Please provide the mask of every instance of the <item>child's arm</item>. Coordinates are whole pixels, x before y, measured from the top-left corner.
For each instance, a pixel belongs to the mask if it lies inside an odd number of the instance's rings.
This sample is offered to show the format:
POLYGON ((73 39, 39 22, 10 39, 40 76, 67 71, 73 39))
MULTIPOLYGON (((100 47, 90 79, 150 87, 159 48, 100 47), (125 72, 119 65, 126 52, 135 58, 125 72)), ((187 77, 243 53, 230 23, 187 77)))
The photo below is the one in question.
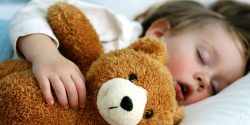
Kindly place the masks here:
POLYGON ((48 7, 52 4, 52 2, 40 0, 36 0, 31 2, 14 17, 11 26, 10 32, 10 36, 14 45, 15 49, 19 50, 20 54, 24 55, 32 64, 32 68, 34 75, 39 83, 41 89, 48 104, 54 104, 54 99, 51 92, 52 87, 60 104, 65 108, 71 107, 71 108, 75 109, 79 106, 84 107, 86 100, 86 92, 84 82, 84 78, 76 65, 61 55, 57 49, 57 47, 54 41, 58 41, 53 34, 53 33, 46 20, 46 15, 48 7), (27 24, 30 23, 30 25, 27 24))

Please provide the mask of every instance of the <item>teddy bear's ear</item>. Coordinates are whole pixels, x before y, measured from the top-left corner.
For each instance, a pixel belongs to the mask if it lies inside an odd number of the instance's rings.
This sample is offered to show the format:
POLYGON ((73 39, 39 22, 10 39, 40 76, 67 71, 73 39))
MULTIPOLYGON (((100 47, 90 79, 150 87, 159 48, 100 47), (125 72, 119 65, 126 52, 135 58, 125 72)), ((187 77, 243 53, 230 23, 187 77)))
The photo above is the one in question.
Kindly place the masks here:
POLYGON ((128 47, 134 49, 136 51, 145 53, 149 55, 153 58, 156 59, 165 64, 167 63, 168 56, 167 51, 167 47, 166 43, 163 43, 165 42, 159 40, 159 39, 151 37, 146 37, 138 39, 135 43, 132 44, 128 47))
POLYGON ((72 5, 65 3, 59 2, 49 8, 47 18, 50 25, 53 30, 53 31, 60 42, 60 46, 59 49, 62 54, 67 58, 72 61, 77 65, 78 65, 82 72, 85 73, 89 68, 89 67, 92 63, 94 61, 103 53, 103 49, 98 35, 88 19, 87 18, 79 9, 72 5))

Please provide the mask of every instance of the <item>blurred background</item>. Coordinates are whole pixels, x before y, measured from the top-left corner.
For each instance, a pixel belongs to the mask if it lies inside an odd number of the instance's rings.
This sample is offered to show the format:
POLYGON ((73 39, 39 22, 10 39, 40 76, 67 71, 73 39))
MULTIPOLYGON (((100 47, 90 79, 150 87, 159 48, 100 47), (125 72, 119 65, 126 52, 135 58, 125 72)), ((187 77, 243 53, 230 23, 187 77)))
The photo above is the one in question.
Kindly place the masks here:
MULTIPOLYGON (((136 15, 142 12, 147 8, 153 4, 159 2, 166 1, 168 0, 81 0, 88 2, 105 6, 109 8, 115 12, 126 16, 131 19, 136 15)), ((0 19, 9 19, 21 8, 30 0, 0 0, 0 19)), ((204 4, 204 5, 208 5, 217 0, 195 0, 193 1, 198 1, 204 4)), ((250 0, 236 0, 239 1, 250 2, 250 0)))
MULTIPOLYGON (((165 1, 167 0, 82 0, 88 2, 105 6, 109 8, 115 12, 126 16, 131 19, 136 15, 142 12, 151 5, 157 2, 165 1)), ((21 8, 28 2, 31 0, 0 0, 0 19, 9 19, 21 8)), ((196 1, 200 1, 200 2, 208 4, 216 0, 194 0, 196 1)))
POLYGON ((0 0, 0 19, 9 19, 20 9, 28 2, 31 0, 0 0))

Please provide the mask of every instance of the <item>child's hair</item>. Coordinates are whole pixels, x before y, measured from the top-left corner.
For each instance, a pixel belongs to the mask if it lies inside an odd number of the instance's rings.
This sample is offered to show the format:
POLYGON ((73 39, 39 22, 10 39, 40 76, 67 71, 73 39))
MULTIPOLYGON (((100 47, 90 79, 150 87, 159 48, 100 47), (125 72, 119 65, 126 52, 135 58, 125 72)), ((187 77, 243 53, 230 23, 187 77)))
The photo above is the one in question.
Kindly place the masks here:
POLYGON ((204 26, 205 25, 212 22, 217 22, 221 24, 228 32, 233 34, 237 36, 241 40, 243 45, 247 63, 246 74, 250 70, 249 63, 250 47, 249 49, 250 35, 250 9, 249 5, 244 4, 231 1, 219 1, 213 4, 211 8, 207 8, 196 2, 192 1, 169 1, 164 3, 159 6, 153 6, 146 11, 146 12, 139 15, 134 20, 140 21, 143 27, 143 32, 141 36, 144 36, 146 31, 152 23, 158 19, 163 18, 167 19, 171 25, 171 33, 174 33, 184 29, 204 26))

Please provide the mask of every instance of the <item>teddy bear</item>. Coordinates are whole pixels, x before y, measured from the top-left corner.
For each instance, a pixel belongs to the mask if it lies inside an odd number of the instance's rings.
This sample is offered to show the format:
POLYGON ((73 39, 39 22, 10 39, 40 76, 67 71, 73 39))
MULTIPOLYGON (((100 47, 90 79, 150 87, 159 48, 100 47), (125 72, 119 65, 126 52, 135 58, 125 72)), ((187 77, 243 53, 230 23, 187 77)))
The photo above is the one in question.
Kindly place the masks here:
POLYGON ((86 79, 87 103, 85 108, 76 110, 68 109, 62 109, 56 99, 54 105, 47 105, 37 82, 32 74, 30 63, 24 60, 10 60, 0 64, 0 125, 11 124, 42 124, 65 125, 104 125, 108 124, 115 125, 173 125, 179 123, 183 117, 183 108, 179 106, 175 98, 175 91, 171 74, 166 66, 168 61, 167 54, 167 49, 165 44, 156 38, 141 38, 126 48, 112 51, 108 53, 104 53, 97 33, 85 15, 75 6, 65 3, 57 3, 49 8, 48 13, 48 21, 60 43, 59 51, 66 57, 78 65, 86 79))

